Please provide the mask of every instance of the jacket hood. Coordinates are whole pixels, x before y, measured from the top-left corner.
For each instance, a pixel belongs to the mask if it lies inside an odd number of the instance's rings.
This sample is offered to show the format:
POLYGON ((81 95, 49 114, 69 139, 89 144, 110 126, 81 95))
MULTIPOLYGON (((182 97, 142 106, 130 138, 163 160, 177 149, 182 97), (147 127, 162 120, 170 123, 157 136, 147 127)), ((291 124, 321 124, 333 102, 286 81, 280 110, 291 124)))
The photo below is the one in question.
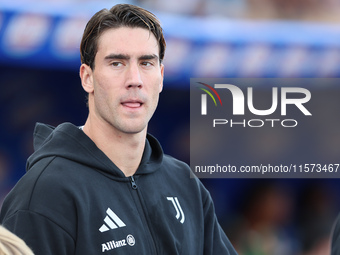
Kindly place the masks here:
MULTIPOLYGON (((40 160, 47 157, 61 157, 90 167, 107 174, 118 177, 125 177, 124 173, 105 155, 85 133, 76 126, 70 123, 64 123, 55 128, 55 127, 37 122, 34 132, 34 153, 28 158, 26 170, 28 171, 40 160)), ((142 159, 140 165, 134 175, 149 174, 159 169, 163 159, 163 151, 158 141, 152 136, 149 133, 146 138, 145 147, 142 159)))

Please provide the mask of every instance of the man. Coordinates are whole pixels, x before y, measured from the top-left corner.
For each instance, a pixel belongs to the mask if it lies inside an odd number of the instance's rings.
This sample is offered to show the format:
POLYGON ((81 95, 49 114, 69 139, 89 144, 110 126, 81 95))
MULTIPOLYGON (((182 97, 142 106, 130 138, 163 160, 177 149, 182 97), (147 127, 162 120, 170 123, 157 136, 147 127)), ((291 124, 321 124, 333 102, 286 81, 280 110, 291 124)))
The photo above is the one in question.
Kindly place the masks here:
POLYGON ((340 255, 340 214, 339 214, 334 224, 331 235, 331 255, 340 255))
POLYGON ((28 247, 24 241, 14 234, 2 226, 0 226, 0 254, 13 255, 23 255, 21 254, 28 255, 34 255, 29 247, 28 247))
POLYGON ((165 49, 165 43, 161 27, 156 17, 142 8, 126 4, 115 6, 109 11, 105 9, 95 14, 87 24, 81 43, 81 60, 80 75, 83 88, 88 94, 89 115, 85 125, 79 128, 69 123, 62 124, 56 128, 41 124, 36 125, 34 143, 35 151, 28 160, 26 174, 18 183, 5 200, 0 217, 1 223, 26 241, 35 254, 158 254, 193 254, 237 254, 225 235, 216 219, 212 198, 197 178, 190 178, 190 169, 186 164, 164 154, 157 140, 147 133, 147 125, 156 108, 163 83, 164 67, 162 63, 165 49))

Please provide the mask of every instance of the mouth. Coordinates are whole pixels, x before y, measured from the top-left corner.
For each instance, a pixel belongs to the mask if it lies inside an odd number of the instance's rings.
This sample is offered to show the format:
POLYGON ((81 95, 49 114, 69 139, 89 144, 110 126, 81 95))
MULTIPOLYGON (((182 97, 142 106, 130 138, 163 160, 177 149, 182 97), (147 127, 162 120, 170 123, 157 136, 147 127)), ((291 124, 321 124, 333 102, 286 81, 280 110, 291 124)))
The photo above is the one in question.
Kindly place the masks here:
POLYGON ((141 100, 135 99, 137 100, 133 99, 129 99, 131 100, 126 100, 120 103, 125 107, 131 108, 135 109, 133 108, 139 108, 144 104, 141 100))

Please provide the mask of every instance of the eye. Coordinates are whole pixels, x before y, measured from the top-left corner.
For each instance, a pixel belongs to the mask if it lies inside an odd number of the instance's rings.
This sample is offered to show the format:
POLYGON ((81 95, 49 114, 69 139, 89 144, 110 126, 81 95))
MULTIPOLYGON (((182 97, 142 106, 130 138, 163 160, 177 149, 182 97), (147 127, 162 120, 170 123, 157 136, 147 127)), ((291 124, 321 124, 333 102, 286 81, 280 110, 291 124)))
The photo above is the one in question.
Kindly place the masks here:
POLYGON ((112 62, 111 65, 115 67, 123 66, 122 65, 122 63, 120 62, 112 62))
POLYGON ((140 64, 147 67, 149 67, 153 65, 152 62, 145 61, 140 64))

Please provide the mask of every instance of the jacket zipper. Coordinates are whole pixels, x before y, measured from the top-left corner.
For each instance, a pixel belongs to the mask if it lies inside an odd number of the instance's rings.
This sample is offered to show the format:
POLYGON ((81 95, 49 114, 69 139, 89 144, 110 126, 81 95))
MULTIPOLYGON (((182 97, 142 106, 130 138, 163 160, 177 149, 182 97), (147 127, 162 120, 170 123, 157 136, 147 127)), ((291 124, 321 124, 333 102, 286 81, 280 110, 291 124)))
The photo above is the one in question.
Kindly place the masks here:
POLYGON ((135 182, 135 180, 133 176, 130 176, 130 180, 132 188, 132 189, 136 190, 138 188, 135 182))
POLYGON ((144 218, 143 221, 145 221, 147 228, 149 234, 151 238, 151 247, 153 250, 154 254, 157 254, 156 249, 156 247, 154 239, 151 233, 151 231, 148 223, 146 219, 146 215, 145 215, 142 203, 140 197, 140 195, 137 189, 138 189, 138 187, 133 176, 130 176, 129 178, 130 180, 131 188, 137 192, 137 198, 139 202, 139 205, 143 214, 144 218))

